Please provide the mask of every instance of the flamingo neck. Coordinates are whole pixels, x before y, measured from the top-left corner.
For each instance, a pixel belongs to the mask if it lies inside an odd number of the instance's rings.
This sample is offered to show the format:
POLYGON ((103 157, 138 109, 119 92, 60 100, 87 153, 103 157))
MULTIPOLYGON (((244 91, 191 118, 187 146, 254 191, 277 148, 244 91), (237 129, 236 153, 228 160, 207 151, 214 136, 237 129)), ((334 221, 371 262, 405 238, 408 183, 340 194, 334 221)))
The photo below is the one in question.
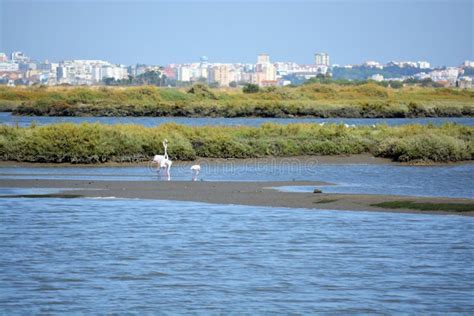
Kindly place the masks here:
POLYGON ((164 150, 164 158, 168 160, 167 147, 167 143, 165 142, 163 142, 164 150))

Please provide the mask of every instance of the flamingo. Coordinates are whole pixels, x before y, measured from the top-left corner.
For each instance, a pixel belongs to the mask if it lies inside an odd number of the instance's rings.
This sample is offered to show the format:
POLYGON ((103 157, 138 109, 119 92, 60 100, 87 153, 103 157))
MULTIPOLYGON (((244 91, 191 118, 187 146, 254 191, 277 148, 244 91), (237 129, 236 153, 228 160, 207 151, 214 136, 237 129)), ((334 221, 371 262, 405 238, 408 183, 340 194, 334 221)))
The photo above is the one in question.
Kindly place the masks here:
POLYGON ((200 165, 196 165, 198 164, 191 166, 191 168, 190 168, 193 174, 192 181, 197 181, 197 178, 199 174, 201 169, 200 165))
POLYGON ((165 169, 165 174, 167 177, 168 182, 170 179, 170 169, 172 165, 172 161, 169 159, 167 151, 168 144, 168 140, 166 139, 162 142, 164 149, 164 155, 155 155, 153 159, 152 163, 157 163, 158 165, 157 171, 159 171, 159 169, 165 169))

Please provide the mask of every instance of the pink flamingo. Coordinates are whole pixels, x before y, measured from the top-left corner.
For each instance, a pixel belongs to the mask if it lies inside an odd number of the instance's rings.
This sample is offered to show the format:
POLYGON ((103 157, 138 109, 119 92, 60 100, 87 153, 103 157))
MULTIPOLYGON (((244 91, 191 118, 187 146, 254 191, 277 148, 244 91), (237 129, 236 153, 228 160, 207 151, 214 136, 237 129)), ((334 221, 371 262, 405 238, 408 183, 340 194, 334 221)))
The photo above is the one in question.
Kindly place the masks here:
POLYGON ((168 182, 170 179, 170 169, 172 165, 172 161, 169 159, 167 151, 168 144, 168 140, 166 138, 163 142, 164 151, 164 155, 155 155, 153 159, 152 163, 157 163, 158 165, 157 170, 159 173, 160 169, 164 169, 165 171, 165 177, 166 175, 168 182))

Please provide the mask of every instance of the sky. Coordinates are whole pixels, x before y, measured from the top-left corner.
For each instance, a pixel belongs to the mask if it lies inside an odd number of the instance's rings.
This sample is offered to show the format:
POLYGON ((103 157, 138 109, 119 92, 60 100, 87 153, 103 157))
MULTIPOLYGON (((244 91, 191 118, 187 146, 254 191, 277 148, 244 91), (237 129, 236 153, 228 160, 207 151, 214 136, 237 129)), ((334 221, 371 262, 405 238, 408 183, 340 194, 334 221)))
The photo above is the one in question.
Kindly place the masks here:
POLYGON ((161 65, 198 61, 200 56, 207 55, 210 62, 255 62, 257 53, 268 53, 273 61, 292 61, 304 64, 312 64, 314 52, 328 52, 332 64, 357 64, 369 60, 384 62, 392 60, 428 60, 435 66, 458 65, 465 60, 473 59, 474 0, 346 0, 320 1, 316 0, 296 1, 287 0, 233 1, 158 1, 146 0, 138 1, 96 0, 0 0, 0 51, 9 53, 18 49, 34 59, 56 61, 71 59, 100 59, 127 65, 138 63, 161 65))

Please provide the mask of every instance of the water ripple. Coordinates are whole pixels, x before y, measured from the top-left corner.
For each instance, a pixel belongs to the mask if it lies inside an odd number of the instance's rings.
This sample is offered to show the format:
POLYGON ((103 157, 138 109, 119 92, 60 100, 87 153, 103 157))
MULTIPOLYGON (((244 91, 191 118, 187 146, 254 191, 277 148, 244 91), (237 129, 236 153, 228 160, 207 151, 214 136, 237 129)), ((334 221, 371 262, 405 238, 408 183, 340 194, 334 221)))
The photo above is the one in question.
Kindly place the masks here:
POLYGON ((474 308, 474 271, 471 264, 474 258, 472 239, 474 219, 467 217, 357 212, 313 211, 294 209, 212 205, 188 202, 78 199, 73 201, 57 199, 22 199, 0 198, 0 310, 1 314, 58 313, 192 313, 205 314, 225 313, 252 314, 256 312, 293 314, 314 313, 412 313, 470 313, 474 308))

